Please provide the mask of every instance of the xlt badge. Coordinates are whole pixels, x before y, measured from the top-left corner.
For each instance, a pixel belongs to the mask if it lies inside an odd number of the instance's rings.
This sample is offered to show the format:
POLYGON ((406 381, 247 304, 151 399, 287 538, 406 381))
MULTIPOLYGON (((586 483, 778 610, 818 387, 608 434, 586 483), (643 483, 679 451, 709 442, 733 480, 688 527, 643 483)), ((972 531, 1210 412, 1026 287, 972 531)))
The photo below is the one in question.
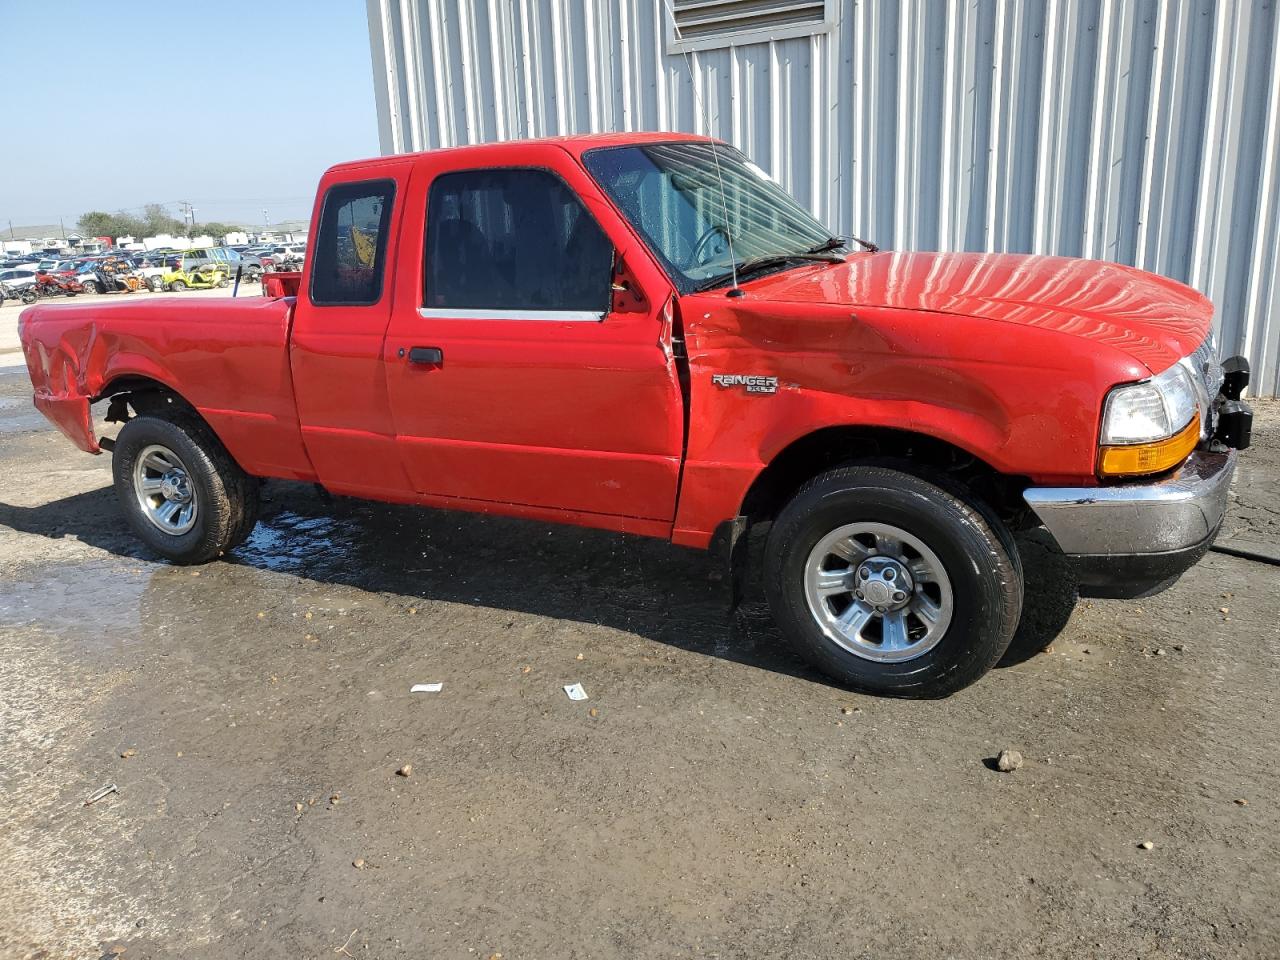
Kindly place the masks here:
POLYGON ((712 379, 713 383, 722 388, 730 388, 740 386, 745 388, 745 392, 749 394, 776 394, 778 386, 778 378, 774 376, 735 374, 713 374, 712 379))

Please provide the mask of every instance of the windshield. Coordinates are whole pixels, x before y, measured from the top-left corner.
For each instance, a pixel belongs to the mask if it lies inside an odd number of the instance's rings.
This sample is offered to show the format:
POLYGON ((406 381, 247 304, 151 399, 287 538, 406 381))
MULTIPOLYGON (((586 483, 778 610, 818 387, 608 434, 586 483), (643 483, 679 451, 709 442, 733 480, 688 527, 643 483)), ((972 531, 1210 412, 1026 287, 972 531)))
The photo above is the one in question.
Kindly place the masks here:
POLYGON ((598 149, 585 154, 584 165, 663 262, 674 283, 685 293, 722 278, 728 283, 731 268, 763 257, 803 255, 827 244, 832 234, 742 153, 727 145, 700 140, 598 149))

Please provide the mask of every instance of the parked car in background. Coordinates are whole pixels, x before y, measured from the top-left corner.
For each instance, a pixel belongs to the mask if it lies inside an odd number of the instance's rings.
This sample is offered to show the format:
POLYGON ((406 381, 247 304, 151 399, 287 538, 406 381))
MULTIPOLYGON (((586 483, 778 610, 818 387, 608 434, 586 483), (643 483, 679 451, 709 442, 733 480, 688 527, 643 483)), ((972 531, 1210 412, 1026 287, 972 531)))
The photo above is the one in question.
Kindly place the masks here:
POLYGON ((94 259, 88 259, 79 263, 75 269, 74 276, 82 285, 83 292, 90 294, 103 292, 102 282, 97 273, 98 261, 94 259))
POLYGON ((34 267, 25 266, 6 270, 0 270, 0 279, 11 291, 18 292, 35 283, 37 273, 34 267))
POLYGON ((306 256, 306 243, 291 243, 274 245, 269 249, 269 255, 277 269, 283 269, 290 270, 299 269, 306 256))
POLYGON ((188 251, 181 256, 180 269, 189 272, 201 272, 207 266, 220 266, 228 277, 234 277, 238 268, 243 265, 242 279, 254 281, 260 278, 263 268, 261 260, 256 257, 247 260, 236 250, 223 246, 188 251))
MULTIPOLYGON (((233 267, 242 266, 242 279, 253 282, 259 281, 263 272, 271 267, 272 262, 246 251, 238 251, 238 262, 233 262, 233 267)), ((232 275, 234 279, 235 272, 233 268, 232 275)))
POLYGON ((134 274, 143 278, 148 288, 153 292, 158 292, 164 288, 164 276, 167 271, 165 264, 152 257, 140 256, 129 259, 134 274))

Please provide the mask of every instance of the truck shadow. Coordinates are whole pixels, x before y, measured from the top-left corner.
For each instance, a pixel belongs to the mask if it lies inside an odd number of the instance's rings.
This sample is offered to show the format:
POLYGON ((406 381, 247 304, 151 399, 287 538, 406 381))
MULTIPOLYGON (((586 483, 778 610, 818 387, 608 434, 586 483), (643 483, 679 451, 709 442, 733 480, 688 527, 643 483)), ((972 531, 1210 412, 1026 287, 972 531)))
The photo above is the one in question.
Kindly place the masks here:
MULTIPOLYGON (((614 628, 683 649, 829 685, 828 681, 794 656, 771 622, 758 578, 747 585, 745 601, 731 617, 729 589, 720 561, 706 553, 673 546, 665 541, 505 518, 431 510, 330 497, 308 484, 273 482, 265 485, 262 519, 249 540, 225 559, 244 568, 289 575, 400 598, 405 602, 439 601, 505 610, 614 628)), ((53 539, 69 536, 116 555, 143 560, 156 559, 132 534, 119 511, 112 488, 107 487, 35 507, 18 507, 0 503, 0 525, 53 539)), ((1022 626, 1002 665, 1018 664, 1043 649, 1065 625, 1075 598, 1063 596, 1061 571, 1053 571, 1051 550, 1028 552, 1028 606, 1022 626)), ((751 547, 758 554, 763 540, 757 533, 751 547)))

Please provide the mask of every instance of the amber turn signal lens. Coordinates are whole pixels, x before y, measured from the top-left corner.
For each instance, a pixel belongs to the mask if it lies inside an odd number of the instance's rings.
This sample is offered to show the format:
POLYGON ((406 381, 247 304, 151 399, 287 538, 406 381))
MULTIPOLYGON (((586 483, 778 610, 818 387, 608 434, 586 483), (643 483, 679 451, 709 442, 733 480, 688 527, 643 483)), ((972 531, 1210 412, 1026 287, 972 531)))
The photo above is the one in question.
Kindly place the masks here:
POLYGON ((1131 476, 1163 472, 1181 463, 1194 449, 1199 439, 1200 425, 1198 416, 1193 418, 1184 428, 1172 437, 1158 442, 1126 445, 1106 446, 1101 448, 1099 463, 1099 476, 1131 476))

